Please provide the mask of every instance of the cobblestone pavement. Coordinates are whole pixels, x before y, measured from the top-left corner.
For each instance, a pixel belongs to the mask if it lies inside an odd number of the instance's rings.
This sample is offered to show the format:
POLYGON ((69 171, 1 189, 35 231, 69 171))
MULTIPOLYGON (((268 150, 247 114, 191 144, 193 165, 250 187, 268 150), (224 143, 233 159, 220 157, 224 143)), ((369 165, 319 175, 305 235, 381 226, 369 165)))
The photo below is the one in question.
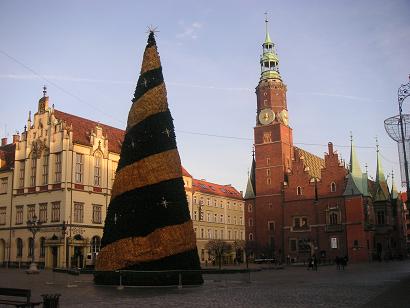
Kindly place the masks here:
POLYGON ((286 267, 280 270, 271 270, 267 269, 251 273, 251 283, 247 282, 248 274, 232 274, 225 276, 205 275, 205 285, 197 287, 144 288, 127 287, 121 291, 114 287, 92 285, 92 275, 73 276, 61 273, 53 273, 49 270, 43 271, 38 275, 27 275, 23 270, 13 269, 0 269, 0 287, 32 288, 33 300, 41 300, 41 294, 61 293, 60 303, 61 307, 214 307, 360 307, 410 307, 410 261, 395 262, 349 265, 345 271, 337 271, 334 266, 320 266, 318 272, 307 271, 305 267, 286 267))

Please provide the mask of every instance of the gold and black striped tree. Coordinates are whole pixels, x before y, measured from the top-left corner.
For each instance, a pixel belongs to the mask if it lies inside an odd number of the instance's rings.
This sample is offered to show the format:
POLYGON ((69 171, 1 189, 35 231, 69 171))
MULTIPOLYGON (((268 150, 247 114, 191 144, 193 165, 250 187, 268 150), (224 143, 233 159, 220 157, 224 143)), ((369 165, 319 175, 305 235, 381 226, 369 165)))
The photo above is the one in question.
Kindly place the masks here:
MULTIPOLYGON (((94 278, 95 284, 119 284, 118 276, 114 271, 121 270, 149 271, 186 270, 200 270, 195 236, 186 198, 179 154, 177 149, 173 121, 168 105, 160 60, 153 31, 150 31, 146 48, 144 53, 141 71, 134 95, 132 107, 129 112, 125 137, 122 145, 120 158, 112 190, 112 194, 106 217, 102 242, 102 248, 97 258, 94 278)), ((130 285, 167 285, 177 283, 174 272, 157 274, 135 275, 128 273, 123 278, 123 283, 130 285)), ((200 271, 182 275, 182 284, 199 284, 203 282, 200 271)))

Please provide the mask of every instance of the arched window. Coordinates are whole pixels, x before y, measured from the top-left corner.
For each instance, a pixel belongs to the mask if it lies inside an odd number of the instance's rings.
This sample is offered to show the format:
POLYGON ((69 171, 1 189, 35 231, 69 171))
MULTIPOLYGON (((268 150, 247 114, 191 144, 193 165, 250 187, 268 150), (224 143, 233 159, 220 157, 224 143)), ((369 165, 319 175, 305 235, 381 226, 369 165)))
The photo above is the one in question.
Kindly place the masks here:
POLYGON ((22 256, 23 246, 23 242, 21 238, 17 238, 16 242, 17 250, 17 255, 16 253, 17 258, 21 258, 22 256))
POLYGON ((253 237, 253 233, 249 233, 249 239, 251 242, 254 238, 253 237))
POLYGON ((28 257, 33 257, 34 246, 34 242, 33 238, 30 237, 28 240, 28 257))
POLYGON ((248 212, 252 212, 252 204, 248 204, 248 212))
POLYGON ((331 184, 331 186, 330 189, 331 187, 331 192, 336 192, 336 185, 333 181, 331 184))
POLYGON ((40 258, 44 258, 45 256, 45 239, 46 238, 42 237, 40 239, 40 258))
POLYGON ((251 218, 249 218, 248 223, 249 226, 253 226, 253 219, 251 218))
POLYGON ((338 215, 336 213, 332 212, 329 216, 329 221, 331 225, 339 224, 338 223, 338 215))
POLYGON ((271 178, 267 178, 267 184, 271 184, 271 178))
POLYGON ((101 164, 102 159, 101 158, 101 154, 97 152, 95 155, 94 160, 94 186, 101 186, 101 164))
POLYGON ((302 195, 302 189, 299 185, 297 188, 297 195, 302 195))
POLYGON ((92 238, 91 245, 91 252, 94 253, 98 253, 100 250, 101 242, 101 238, 99 236, 95 236, 92 238))

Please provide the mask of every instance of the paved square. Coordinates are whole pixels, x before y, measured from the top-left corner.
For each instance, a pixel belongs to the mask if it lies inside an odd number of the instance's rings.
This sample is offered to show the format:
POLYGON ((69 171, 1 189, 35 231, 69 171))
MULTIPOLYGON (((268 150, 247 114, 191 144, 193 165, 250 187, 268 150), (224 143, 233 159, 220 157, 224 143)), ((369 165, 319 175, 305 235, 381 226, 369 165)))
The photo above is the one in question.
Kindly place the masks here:
POLYGON ((345 271, 338 271, 335 266, 320 266, 318 272, 309 271, 304 267, 293 266, 278 270, 267 269, 251 273, 251 283, 246 282, 247 274, 239 274, 224 276, 204 275, 205 285, 198 287, 185 287, 181 290, 176 287, 162 288, 142 288, 128 287, 123 290, 118 290, 114 287, 102 286, 95 286, 92 281, 92 275, 73 276, 60 273, 53 273, 49 270, 43 271, 38 275, 27 275, 23 270, 13 269, 0 269, 0 286, 5 287, 28 288, 32 289, 33 300, 41 299, 41 294, 50 293, 61 293, 60 303, 62 307, 202 307, 362 307, 392 307, 399 308, 410 307, 410 261, 395 261, 395 262, 363 264, 350 264, 345 271))

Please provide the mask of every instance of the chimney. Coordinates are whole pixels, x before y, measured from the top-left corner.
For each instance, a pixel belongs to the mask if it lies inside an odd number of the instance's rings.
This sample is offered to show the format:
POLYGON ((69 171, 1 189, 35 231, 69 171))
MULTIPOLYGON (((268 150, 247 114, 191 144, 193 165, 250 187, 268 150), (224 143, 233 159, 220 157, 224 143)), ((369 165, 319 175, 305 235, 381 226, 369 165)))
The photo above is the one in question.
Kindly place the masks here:
POLYGON ((1 140, 1 146, 3 146, 7 145, 7 137, 3 138, 1 140))
POLYGON ((20 138, 20 135, 17 133, 13 135, 13 144, 17 144, 15 143, 19 142, 20 138))

